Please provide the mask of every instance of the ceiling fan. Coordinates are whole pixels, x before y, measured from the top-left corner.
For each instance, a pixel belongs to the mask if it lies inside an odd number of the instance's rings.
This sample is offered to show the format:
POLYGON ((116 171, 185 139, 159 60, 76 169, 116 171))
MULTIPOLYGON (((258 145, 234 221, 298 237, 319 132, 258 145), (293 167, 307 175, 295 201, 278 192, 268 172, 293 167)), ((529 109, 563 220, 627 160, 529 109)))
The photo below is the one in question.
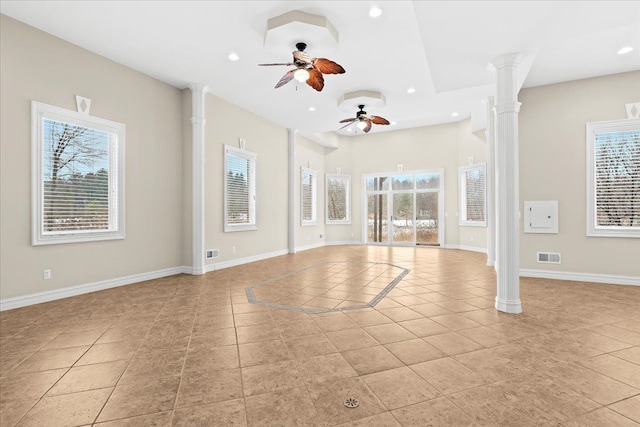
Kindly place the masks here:
POLYGON ((360 129, 367 133, 371 130, 372 124, 385 125, 389 125, 390 123, 388 120, 382 117, 373 115, 368 115, 363 109, 365 105, 358 105, 359 110, 356 114, 356 118, 348 118, 340 121, 339 123, 348 123, 339 129, 345 128, 356 122, 357 122, 356 126, 360 129))
POLYGON ((290 66, 295 65, 296 68, 287 72, 278 82, 274 88, 278 88, 295 78, 298 81, 305 82, 316 90, 321 91, 324 86, 324 79, 322 74, 341 74, 345 73, 344 68, 338 64, 326 58, 311 58, 309 54, 303 51, 308 46, 304 43, 300 42, 295 45, 298 50, 293 52, 293 62, 287 63, 280 63, 258 64, 260 66, 268 66, 281 65, 290 66))

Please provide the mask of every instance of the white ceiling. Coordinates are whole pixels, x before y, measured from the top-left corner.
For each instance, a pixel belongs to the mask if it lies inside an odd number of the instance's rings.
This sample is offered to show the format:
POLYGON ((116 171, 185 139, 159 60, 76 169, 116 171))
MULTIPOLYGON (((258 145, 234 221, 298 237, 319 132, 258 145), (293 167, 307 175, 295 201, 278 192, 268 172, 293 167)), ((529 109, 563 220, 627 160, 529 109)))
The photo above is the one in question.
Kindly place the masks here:
POLYGON ((205 83, 214 94, 283 127, 294 128, 316 142, 331 145, 341 119, 356 116, 355 102, 337 105, 345 93, 364 90, 382 92, 387 104, 364 107, 371 114, 383 116, 396 124, 389 126, 373 126, 373 132, 444 123, 474 116, 474 122, 484 123, 483 99, 495 93, 495 75, 486 67, 493 58, 513 52, 524 53, 525 59, 518 69, 518 77, 524 88, 640 69, 640 1, 225 1, 21 1, 1 0, 0 12, 177 87, 184 88, 190 83, 205 83), (325 76, 325 88, 321 93, 294 81, 276 90, 274 86, 289 67, 258 67, 258 63, 289 62, 297 41, 307 42, 311 57, 325 57, 340 63, 346 70, 346 74, 325 76), (293 25, 276 34, 267 31, 267 20, 293 10, 326 17, 340 35, 338 43, 308 27, 293 25), (382 9, 381 17, 371 18, 367 12, 375 5, 382 9), (616 53, 622 46, 633 46, 636 50, 624 56, 616 53), (238 53, 240 59, 234 63, 227 58, 230 52, 238 53), (415 94, 407 94, 408 87, 416 88, 415 94))

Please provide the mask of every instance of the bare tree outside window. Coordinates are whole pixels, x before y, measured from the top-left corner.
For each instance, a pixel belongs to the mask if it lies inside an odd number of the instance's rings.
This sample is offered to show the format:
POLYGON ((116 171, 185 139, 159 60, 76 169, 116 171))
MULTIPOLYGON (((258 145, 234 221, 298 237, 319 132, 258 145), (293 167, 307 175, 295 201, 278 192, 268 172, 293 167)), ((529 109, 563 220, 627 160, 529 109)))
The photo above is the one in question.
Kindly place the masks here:
POLYGON ((58 121, 44 119, 43 166, 44 192, 43 228, 45 232, 51 232, 77 230, 103 230, 109 228, 109 133, 58 121))
POLYGON ((625 119, 620 120, 586 123, 586 196, 587 236, 602 237, 631 237, 640 238, 640 119, 625 119))
POLYGON ((327 174, 326 183, 327 224, 343 224, 350 223, 350 175, 327 174))
POLYGON ((124 179, 125 124, 38 102, 32 101, 31 153, 32 199, 32 246, 120 239, 125 238, 124 179))
POLYGON ((620 132, 603 133, 596 135, 595 148, 596 227, 640 228, 640 130, 620 132))

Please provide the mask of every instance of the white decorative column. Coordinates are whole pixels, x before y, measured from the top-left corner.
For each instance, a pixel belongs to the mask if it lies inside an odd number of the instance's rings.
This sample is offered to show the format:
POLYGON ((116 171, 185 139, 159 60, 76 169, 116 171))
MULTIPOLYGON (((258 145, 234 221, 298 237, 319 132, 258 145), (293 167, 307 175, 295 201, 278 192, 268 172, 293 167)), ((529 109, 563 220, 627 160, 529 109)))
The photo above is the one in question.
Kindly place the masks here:
POLYGON ((204 240, 205 224, 204 220, 205 216, 204 208, 205 204, 205 197, 204 186, 205 178, 204 174, 205 166, 205 154, 204 131, 206 120, 204 116, 205 100, 205 94, 210 90, 207 86, 197 83, 189 84, 189 88, 192 92, 192 115, 191 119, 192 127, 192 274, 196 275, 205 274, 205 251, 204 240))
POLYGON ((297 131, 296 129, 288 128, 288 209, 288 249, 290 254, 296 253, 295 244, 295 229, 296 225, 295 216, 295 180, 296 176, 295 159, 295 135, 297 131))
POLYGON ((487 156, 486 181, 486 210, 487 232, 487 266, 494 266, 496 257, 495 244, 496 239, 495 196, 496 189, 495 172, 495 124, 494 97, 490 96, 484 100, 486 108, 486 130, 487 156))
POLYGON ((520 104, 517 100, 517 90, 516 69, 522 58, 522 54, 514 53, 501 56, 491 61, 491 65, 495 68, 497 75, 496 103, 495 107, 496 121, 495 131, 496 147, 496 169, 497 191, 496 197, 497 215, 497 292, 495 309, 509 313, 522 313, 519 288, 519 162, 518 139, 518 115, 520 104))

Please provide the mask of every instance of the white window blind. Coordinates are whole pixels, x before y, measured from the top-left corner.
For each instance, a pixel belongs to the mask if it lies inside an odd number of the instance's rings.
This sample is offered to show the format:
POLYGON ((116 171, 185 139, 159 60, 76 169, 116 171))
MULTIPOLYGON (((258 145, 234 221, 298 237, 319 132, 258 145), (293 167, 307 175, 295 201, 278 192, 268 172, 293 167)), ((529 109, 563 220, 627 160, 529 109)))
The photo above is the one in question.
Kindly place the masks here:
POLYGON ((317 199, 317 172, 314 170, 306 168, 302 168, 301 173, 301 225, 315 225, 317 221, 316 213, 317 199))
POLYGON ((640 120, 625 120, 621 121, 588 124, 588 169, 589 181, 588 186, 590 194, 588 202, 589 217, 588 234, 615 237, 640 237, 640 120))
POLYGON ((224 179, 225 193, 225 223, 224 225, 225 231, 235 231, 255 229, 257 224, 256 217, 256 166, 257 154, 229 146, 225 146, 225 175, 224 179))
POLYGON ((459 225, 471 225, 486 226, 486 165, 482 163, 459 168, 460 196, 460 208, 459 225))
POLYGON ((330 174, 326 174, 326 224, 350 224, 350 193, 351 179, 350 175, 330 174))
POLYGON ((34 203, 32 243, 36 245, 44 244, 124 238, 123 176, 124 125, 106 120, 44 104, 32 102, 33 128, 33 195, 34 203))

